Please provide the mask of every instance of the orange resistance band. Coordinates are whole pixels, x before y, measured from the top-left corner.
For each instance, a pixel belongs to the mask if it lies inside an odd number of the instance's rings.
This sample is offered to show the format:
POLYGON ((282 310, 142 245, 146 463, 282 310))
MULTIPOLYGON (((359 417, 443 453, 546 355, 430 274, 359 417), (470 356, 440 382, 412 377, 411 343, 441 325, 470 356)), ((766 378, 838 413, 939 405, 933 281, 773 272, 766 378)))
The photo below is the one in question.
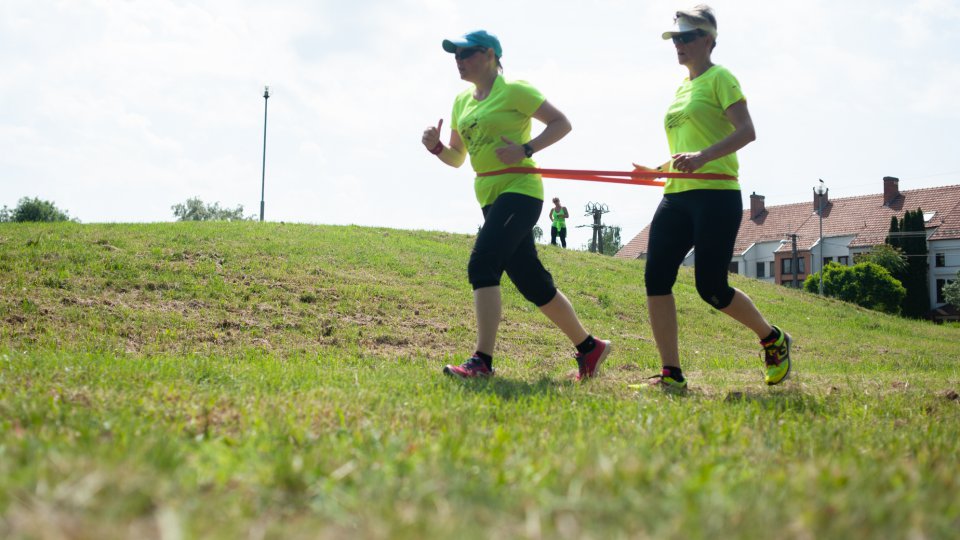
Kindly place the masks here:
POLYGON ((550 178, 593 181, 636 185, 659 186, 664 186, 666 182, 655 180, 659 178, 681 178, 711 180, 737 180, 733 176, 711 173, 686 173, 651 171, 608 171, 586 170, 549 169, 523 167, 511 167, 505 169, 481 173, 476 176, 483 177, 510 173, 537 174, 550 178))

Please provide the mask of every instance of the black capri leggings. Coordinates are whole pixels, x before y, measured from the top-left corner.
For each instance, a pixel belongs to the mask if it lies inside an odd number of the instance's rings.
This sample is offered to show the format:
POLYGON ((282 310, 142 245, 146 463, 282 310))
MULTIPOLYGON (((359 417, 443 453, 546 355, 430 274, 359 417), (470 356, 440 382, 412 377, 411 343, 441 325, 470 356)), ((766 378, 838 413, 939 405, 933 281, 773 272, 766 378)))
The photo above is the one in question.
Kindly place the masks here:
POLYGON ((477 237, 468 265, 468 276, 473 289, 499 285, 504 270, 524 297, 539 307, 549 303, 557 293, 552 277, 539 260, 533 237, 532 231, 541 214, 543 201, 530 196, 514 193, 503 193, 492 204, 482 208, 485 221, 477 237))
POLYGON ((646 291, 648 296, 670 295, 680 266, 692 246, 695 250, 695 273, 696 287, 701 298, 717 309, 723 309, 731 303, 736 291, 728 285, 727 276, 743 211, 740 191, 728 190, 694 190, 678 193, 666 194, 655 212, 649 233, 648 258, 645 270, 646 291))

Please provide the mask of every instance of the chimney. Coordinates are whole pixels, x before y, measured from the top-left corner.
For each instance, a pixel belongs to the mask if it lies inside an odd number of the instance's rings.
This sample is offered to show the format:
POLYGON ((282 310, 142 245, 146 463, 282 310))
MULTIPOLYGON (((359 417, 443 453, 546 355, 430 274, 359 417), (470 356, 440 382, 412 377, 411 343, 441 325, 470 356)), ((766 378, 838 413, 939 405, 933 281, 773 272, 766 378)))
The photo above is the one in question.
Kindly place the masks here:
POLYGON ((900 194, 898 186, 899 180, 897 177, 886 176, 883 177, 884 187, 884 205, 890 205, 900 194))
POLYGON ((819 213, 821 206, 821 197, 822 199, 822 205, 823 209, 827 209, 829 205, 829 200, 828 196, 829 190, 821 190, 824 192, 819 194, 816 188, 813 191, 813 208, 814 212, 819 213))
POLYGON ((765 212, 765 202, 764 204, 765 197, 761 195, 757 195, 754 191, 750 196, 750 219, 755 219, 765 212))

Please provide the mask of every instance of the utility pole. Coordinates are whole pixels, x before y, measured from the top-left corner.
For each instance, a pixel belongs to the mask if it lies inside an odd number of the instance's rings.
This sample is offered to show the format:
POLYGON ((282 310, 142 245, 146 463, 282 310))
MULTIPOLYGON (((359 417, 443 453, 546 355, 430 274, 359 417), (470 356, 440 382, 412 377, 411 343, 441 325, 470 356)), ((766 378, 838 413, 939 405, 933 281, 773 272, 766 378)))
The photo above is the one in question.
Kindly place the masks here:
POLYGON ((798 270, 799 272, 798 263, 797 238, 797 234, 791 234, 792 242, 792 265, 791 265, 793 276, 793 288, 798 288, 798 270))
POLYGON ((603 236, 602 232, 604 227, 601 222, 601 215, 610 211, 606 204, 589 202, 585 205, 585 216, 593 216, 594 222, 592 226, 593 232, 591 247, 591 252, 595 252, 603 254, 603 236))
POLYGON ((823 296, 823 283, 824 267, 823 263, 824 259, 823 254, 823 218, 824 200, 828 194, 829 190, 826 188, 823 180, 819 179, 820 185, 814 188, 814 192, 818 197, 819 230, 819 272, 819 295, 823 296))
POLYGON ((265 86, 263 97, 265 101, 264 104, 264 123, 263 146, 262 177, 260 211, 260 222, 264 222, 264 202, 265 180, 265 157, 266 145, 267 123, 267 104, 270 96, 269 91, 269 86, 265 86))

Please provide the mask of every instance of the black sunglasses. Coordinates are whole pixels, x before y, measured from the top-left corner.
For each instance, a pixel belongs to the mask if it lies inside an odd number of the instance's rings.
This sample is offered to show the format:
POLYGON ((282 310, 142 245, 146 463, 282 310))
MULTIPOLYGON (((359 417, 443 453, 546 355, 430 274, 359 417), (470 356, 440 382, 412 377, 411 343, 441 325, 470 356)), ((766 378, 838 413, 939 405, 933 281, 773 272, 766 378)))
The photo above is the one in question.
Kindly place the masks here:
POLYGON ((455 52, 455 58, 458 60, 464 60, 468 58, 479 52, 482 52, 486 50, 486 48, 480 47, 475 47, 471 48, 468 48, 455 52))
POLYGON ((697 29, 693 31, 674 34, 672 36, 672 40, 674 44, 688 44, 705 35, 704 31, 700 29, 697 29))

